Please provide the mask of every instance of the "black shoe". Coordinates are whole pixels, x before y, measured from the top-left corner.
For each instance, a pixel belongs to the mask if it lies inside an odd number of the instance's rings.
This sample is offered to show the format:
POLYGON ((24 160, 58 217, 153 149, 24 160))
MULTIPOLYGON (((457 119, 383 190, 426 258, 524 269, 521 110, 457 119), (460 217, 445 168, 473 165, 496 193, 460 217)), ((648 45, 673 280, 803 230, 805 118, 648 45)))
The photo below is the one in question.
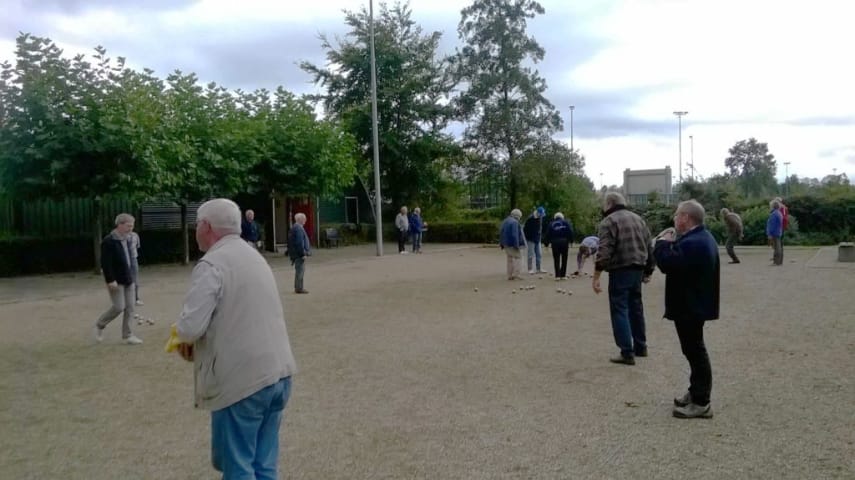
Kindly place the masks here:
POLYGON ((635 356, 638 357, 648 357, 648 352, 647 347, 643 347, 643 348, 635 350, 635 356))
POLYGON ((295 290, 295 293, 298 294, 307 294, 310 292, 308 291, 304 289, 305 290, 295 290))
POLYGON ((685 407, 691 403, 692 401, 691 394, 687 391, 682 397, 678 398, 674 398, 673 402, 676 407, 685 407))
POLYGON ((609 359, 610 362, 619 364, 630 365, 635 365, 635 361, 634 357, 627 357, 620 355, 619 356, 613 357, 609 359))

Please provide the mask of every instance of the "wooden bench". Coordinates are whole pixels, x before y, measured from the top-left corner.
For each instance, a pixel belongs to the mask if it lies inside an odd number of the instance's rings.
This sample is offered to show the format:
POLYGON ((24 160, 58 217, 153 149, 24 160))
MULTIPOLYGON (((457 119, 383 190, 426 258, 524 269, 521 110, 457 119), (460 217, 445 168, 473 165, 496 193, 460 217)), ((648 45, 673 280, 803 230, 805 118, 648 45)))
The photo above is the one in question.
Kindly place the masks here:
POLYGON ((340 238, 339 231, 335 228, 325 228, 325 241, 327 248, 331 248, 332 246, 339 247, 340 238))

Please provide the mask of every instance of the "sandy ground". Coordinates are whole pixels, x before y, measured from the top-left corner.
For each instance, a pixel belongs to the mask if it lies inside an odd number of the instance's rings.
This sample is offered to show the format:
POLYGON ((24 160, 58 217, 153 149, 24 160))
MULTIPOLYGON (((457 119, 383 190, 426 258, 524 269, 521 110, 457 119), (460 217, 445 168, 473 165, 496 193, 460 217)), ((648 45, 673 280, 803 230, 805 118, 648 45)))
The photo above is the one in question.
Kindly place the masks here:
MULTIPOLYGON (((855 478, 855 287, 855 268, 835 268, 832 250, 787 249, 784 268, 770 267, 767 249, 742 249, 743 265, 723 265, 722 319, 707 325, 706 334, 714 371, 714 420, 679 420, 671 417, 671 399, 686 389, 688 372, 671 323, 662 319, 664 277, 658 273, 645 291, 650 356, 632 367, 609 364, 608 357, 616 353, 609 323, 606 297, 593 294, 588 278, 556 283, 548 275, 514 283, 504 279, 504 255, 496 248, 426 244, 424 255, 373 257, 373 245, 320 251, 308 263, 306 296, 292 294, 293 271, 282 258, 271 259, 282 293, 292 345, 300 368, 282 430, 282 479, 488 479, 855 478), (535 285, 537 289, 510 294, 514 286, 535 285), (556 293, 556 286, 575 291, 572 297, 556 293)), ((209 414, 192 409, 192 371, 190 365, 162 351, 169 325, 178 314, 190 267, 166 266, 142 270, 143 314, 156 319, 156 325, 134 327, 146 343, 138 348, 120 345, 120 321, 110 324, 104 344, 94 345, 90 336, 94 320, 108 304, 102 280, 90 274, 45 276, 0 281, 0 479, 217 479, 209 464, 209 414)))

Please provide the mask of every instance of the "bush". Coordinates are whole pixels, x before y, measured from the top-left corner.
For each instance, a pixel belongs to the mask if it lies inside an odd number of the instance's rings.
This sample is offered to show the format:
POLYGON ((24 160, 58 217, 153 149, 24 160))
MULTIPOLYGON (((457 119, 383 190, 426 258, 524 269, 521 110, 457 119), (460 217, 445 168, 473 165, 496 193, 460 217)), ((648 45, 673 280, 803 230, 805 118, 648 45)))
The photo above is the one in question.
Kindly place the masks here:
POLYGON ((498 243, 499 230, 500 222, 492 221, 481 221, 477 222, 429 222, 428 229, 425 233, 425 241, 436 243, 498 243))

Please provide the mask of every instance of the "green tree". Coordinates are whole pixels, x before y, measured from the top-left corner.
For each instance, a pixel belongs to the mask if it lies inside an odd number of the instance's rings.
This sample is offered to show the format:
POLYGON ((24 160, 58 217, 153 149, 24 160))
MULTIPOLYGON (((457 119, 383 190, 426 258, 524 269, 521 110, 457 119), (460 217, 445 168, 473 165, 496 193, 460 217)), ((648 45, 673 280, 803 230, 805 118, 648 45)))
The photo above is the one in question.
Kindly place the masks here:
POLYGON ((100 254, 99 244, 102 231, 100 202, 105 196, 120 194, 127 197, 139 198, 145 195, 152 183, 140 158, 133 154, 128 117, 133 104, 123 90, 121 81, 125 59, 110 60, 103 48, 96 47, 92 65, 83 54, 70 59, 62 57, 62 52, 51 40, 22 33, 16 40, 16 63, 3 62, 0 89, 2 124, 0 131, 0 179, 6 192, 19 199, 79 197, 92 199, 95 206, 93 218, 93 245, 97 271, 100 254))
POLYGON ((546 81, 528 64, 542 61, 546 52, 534 39, 526 34, 527 20, 546 12, 538 2, 530 0, 477 0, 471 5, 463 9, 458 29, 459 36, 464 45, 457 53, 454 60, 454 72, 457 80, 468 87, 455 100, 460 116, 467 122, 464 138, 466 147, 478 151, 486 157, 494 157, 504 165, 508 180, 507 187, 511 206, 517 206, 521 173, 520 158, 539 143, 545 143, 552 134, 561 128, 561 119, 554 107, 545 97, 546 81))
MULTIPOLYGON (((394 206, 419 200, 437 194, 442 182, 442 160, 457 155, 453 139, 443 132, 452 113, 445 99, 452 88, 445 73, 446 63, 436 54, 441 35, 438 31, 425 34, 412 18, 408 4, 397 2, 391 8, 382 3, 375 24, 375 47, 377 72, 378 126, 381 187, 385 198, 390 199, 394 206)), ((351 31, 336 46, 325 36, 321 35, 322 47, 326 52, 327 62, 324 68, 304 61, 301 65, 326 92, 312 98, 321 103, 328 115, 337 120, 356 138, 362 154, 362 172, 370 171, 373 157, 371 111, 370 104, 369 17, 364 6, 359 12, 345 11, 345 21, 351 31)))
POLYGON ((769 153, 767 144, 759 142, 754 138, 737 142, 729 151, 729 155, 725 160, 725 164, 729 171, 730 175, 736 179, 743 193, 750 197, 758 197, 767 195, 775 192, 777 187, 775 176, 777 168, 773 155, 769 153))

